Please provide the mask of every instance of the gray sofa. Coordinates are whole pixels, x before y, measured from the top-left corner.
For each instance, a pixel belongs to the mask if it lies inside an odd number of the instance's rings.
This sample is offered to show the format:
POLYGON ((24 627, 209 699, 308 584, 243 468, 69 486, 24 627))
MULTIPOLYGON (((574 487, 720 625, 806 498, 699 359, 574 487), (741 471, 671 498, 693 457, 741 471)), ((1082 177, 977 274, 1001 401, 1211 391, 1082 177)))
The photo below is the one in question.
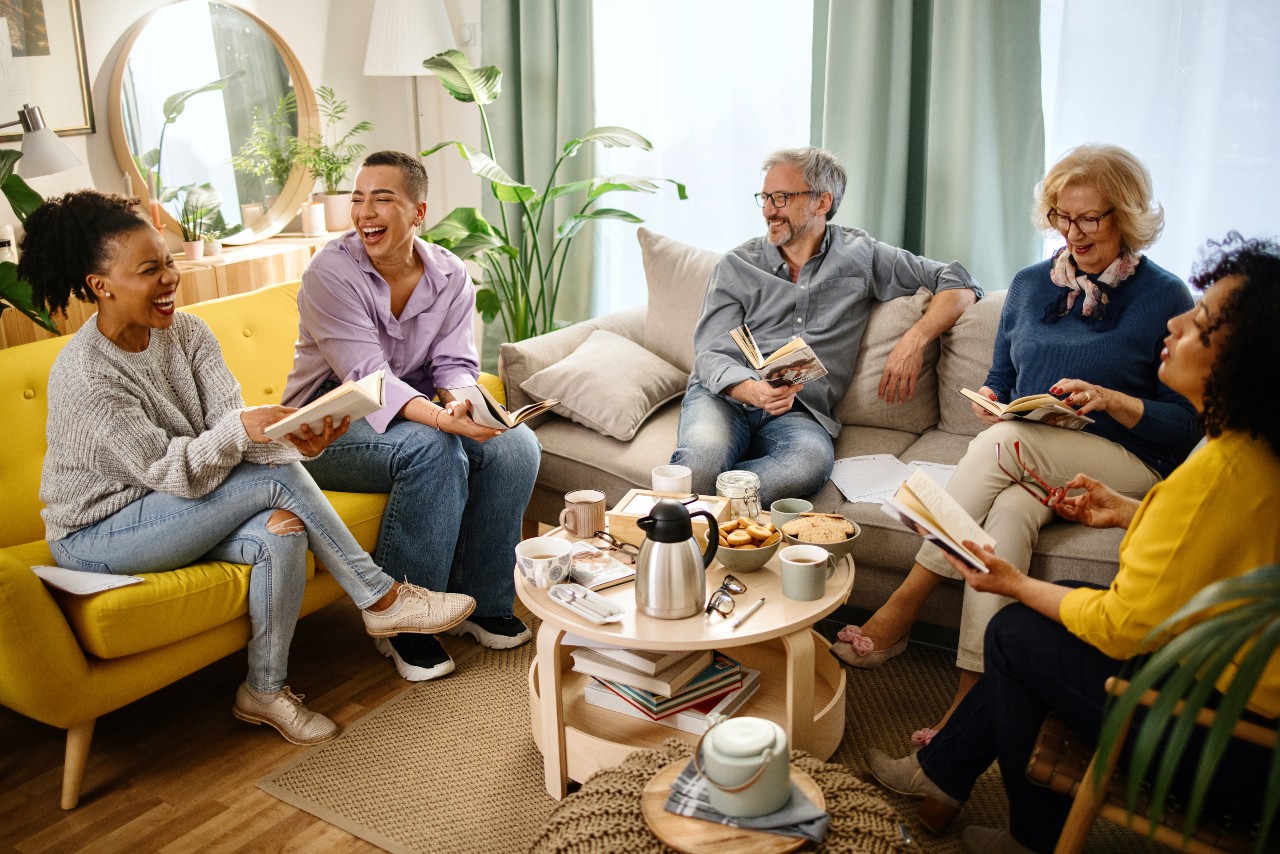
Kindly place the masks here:
MULTIPOLYGON (((649 488, 652 467, 666 462, 675 447, 680 395, 694 358, 692 337, 711 269, 721 256, 639 229, 649 296, 648 305, 596 318, 533 339, 501 345, 499 372, 512 408, 551 396, 564 403, 533 424, 544 451, 538 480, 526 519, 556 525, 566 491, 589 487, 605 491, 610 507, 632 488, 649 488)), ((883 363, 894 343, 923 313, 931 295, 922 289, 917 295, 875 305, 860 352, 854 381, 835 413, 844 426, 835 444, 836 458, 886 452, 902 459, 956 463, 983 427, 957 389, 981 387, 988 370, 1004 292, 992 292, 967 310, 951 330, 929 348, 913 400, 892 406, 876 398, 883 363)), ((819 511, 843 513, 863 528, 853 550, 858 573, 850 605, 874 610, 899 584, 912 564, 921 539, 870 503, 849 503, 830 481, 811 499, 819 511)), ((1032 559, 1031 575, 1048 580, 1077 579, 1108 584, 1116 572, 1122 531, 1091 529, 1058 521, 1044 528, 1032 559)), ((943 627, 958 627, 961 587, 951 582, 933 596, 920 619, 943 627)))

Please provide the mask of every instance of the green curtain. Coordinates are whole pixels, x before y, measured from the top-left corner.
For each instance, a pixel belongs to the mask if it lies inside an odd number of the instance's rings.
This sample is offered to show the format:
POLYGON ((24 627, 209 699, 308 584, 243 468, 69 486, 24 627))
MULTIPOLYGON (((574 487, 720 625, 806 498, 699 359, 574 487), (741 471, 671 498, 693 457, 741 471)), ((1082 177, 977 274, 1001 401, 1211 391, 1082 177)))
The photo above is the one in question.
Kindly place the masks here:
POLYGON ((1018 269, 1041 258, 1041 236, 1030 220, 1032 192, 1044 169, 1044 133, 1040 89, 1039 3, 1018 0, 815 0, 812 142, 835 152, 850 173, 847 195, 834 221, 865 229, 876 238, 942 261, 960 260, 986 289, 1004 289, 1018 269))
MULTIPOLYGON (((488 110, 497 160, 513 177, 537 188, 543 187, 564 143, 594 127, 590 0, 482 0, 482 65, 496 65, 502 72, 502 94, 488 110)), ((589 225, 574 240, 556 307, 556 320, 577 321, 589 317, 591 298, 591 234, 589 225)), ((593 176, 593 146, 583 146, 555 177, 558 184, 593 176)), ((543 246, 551 246, 556 222, 577 211, 577 206, 562 199, 543 221, 543 246)), ((500 322, 488 326, 483 349, 486 365, 496 365, 497 342, 503 336, 500 322)), ((499 204, 486 189, 481 209, 487 219, 497 222, 499 204)))

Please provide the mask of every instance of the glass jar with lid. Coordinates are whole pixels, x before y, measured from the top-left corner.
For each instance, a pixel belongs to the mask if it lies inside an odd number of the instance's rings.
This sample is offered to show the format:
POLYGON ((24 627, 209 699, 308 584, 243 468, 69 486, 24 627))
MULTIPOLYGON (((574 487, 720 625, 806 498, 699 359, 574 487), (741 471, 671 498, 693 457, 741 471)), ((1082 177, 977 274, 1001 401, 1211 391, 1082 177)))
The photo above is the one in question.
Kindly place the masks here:
POLYGON ((745 517, 754 520, 761 513, 760 494, 760 481, 758 475, 752 472, 741 470, 729 470, 718 475, 716 482, 716 495, 730 499, 731 505, 731 518, 745 517))

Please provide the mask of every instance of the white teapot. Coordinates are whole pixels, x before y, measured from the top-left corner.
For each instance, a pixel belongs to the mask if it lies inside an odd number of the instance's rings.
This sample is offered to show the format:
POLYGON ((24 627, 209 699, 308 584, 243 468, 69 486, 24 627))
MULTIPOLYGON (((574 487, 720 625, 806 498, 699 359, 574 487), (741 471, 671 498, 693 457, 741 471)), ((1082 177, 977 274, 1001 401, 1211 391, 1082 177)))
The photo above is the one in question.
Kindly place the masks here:
POLYGON ((694 755, 695 767, 710 783, 709 796, 712 807, 727 816, 752 817, 770 814, 784 807, 789 800, 791 791, 788 744, 785 731, 773 721, 755 717, 727 718, 712 715, 712 725, 700 739, 694 755))

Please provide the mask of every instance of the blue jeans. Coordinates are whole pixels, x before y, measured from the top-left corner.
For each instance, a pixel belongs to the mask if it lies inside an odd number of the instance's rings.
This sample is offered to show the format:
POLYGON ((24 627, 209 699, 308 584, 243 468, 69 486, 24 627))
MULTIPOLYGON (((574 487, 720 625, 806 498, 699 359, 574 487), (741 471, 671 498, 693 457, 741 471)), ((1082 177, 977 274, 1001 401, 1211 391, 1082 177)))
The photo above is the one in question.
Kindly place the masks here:
MULTIPOLYGON (((998 612, 990 622, 985 639, 986 671, 930 744, 916 754, 927 776, 951 796, 966 801, 976 779, 996 760, 1009 801, 1010 830, 1019 843, 1035 851, 1050 852, 1054 848, 1070 808, 1071 800, 1027 780, 1025 771, 1043 721, 1050 711, 1056 712, 1075 732, 1094 743, 1099 736, 1106 700, 1105 679, 1120 672, 1125 663, 1108 657, 1096 648, 1070 633, 1064 626, 1017 602, 998 612)), ((1239 819, 1258 817, 1270 754, 1262 749, 1233 739, 1224 757, 1205 808, 1213 813, 1226 809, 1239 819)), ((1187 754, 1176 778, 1174 792, 1188 792, 1206 729, 1197 726, 1187 754)), ((1121 752, 1122 765, 1130 750, 1121 752)), ((1096 585, 1067 583, 1073 587, 1096 585)))
POLYGON ((361 610, 385 596, 394 583, 359 546, 312 478, 299 463, 271 467, 242 461, 215 490, 199 498, 184 498, 153 491, 104 519, 49 545, 58 565, 71 569, 116 574, 143 574, 177 569, 202 560, 222 560, 251 566, 248 608, 253 633, 248 645, 249 685, 260 692, 273 693, 283 689, 287 672, 288 652, 301 606, 306 580, 307 546, 361 610), (275 508, 291 511, 304 523, 306 533, 278 534, 267 531, 268 520, 275 508))
POLYGON ((693 490, 699 494, 714 495, 716 478, 721 472, 734 469, 753 472, 760 477, 762 510, 779 498, 807 496, 820 490, 831 474, 834 462, 834 451, 831 435, 799 403, 786 413, 775 417, 760 409, 743 404, 727 396, 713 393, 696 382, 691 382, 683 400, 678 432, 678 445, 669 462, 690 467, 693 474, 693 490))
POLYGON ((380 435, 364 420, 356 421, 320 458, 304 463, 323 489, 390 493, 374 558, 392 574, 433 590, 465 593, 477 600, 475 615, 482 617, 511 615, 514 597, 514 549, 520 538, 521 521, 537 477, 541 448, 533 432, 523 425, 482 443, 404 419, 397 419, 380 435))

